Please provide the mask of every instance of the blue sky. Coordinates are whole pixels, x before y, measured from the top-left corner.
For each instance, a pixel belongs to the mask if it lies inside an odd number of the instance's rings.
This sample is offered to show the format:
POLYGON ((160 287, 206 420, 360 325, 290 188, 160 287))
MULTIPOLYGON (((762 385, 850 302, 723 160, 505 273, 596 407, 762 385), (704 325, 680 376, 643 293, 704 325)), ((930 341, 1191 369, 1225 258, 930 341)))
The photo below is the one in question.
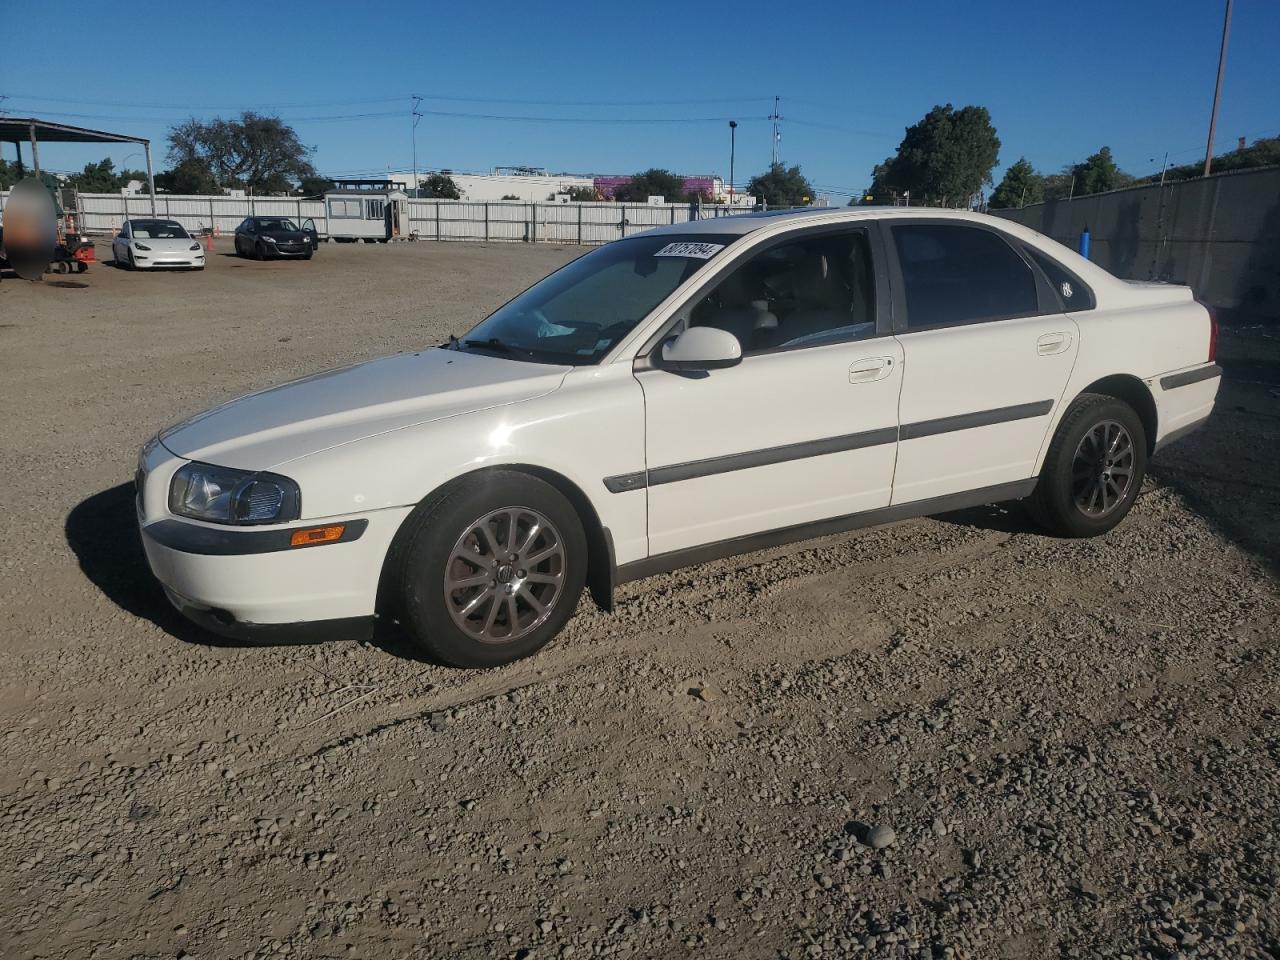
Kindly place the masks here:
MULTIPOLYGON (((740 184, 769 164, 772 97, 782 96, 782 160, 800 164, 812 181, 837 197, 866 187, 873 166, 894 151, 905 128, 938 103, 987 105, 1002 141, 999 171, 1023 154, 1043 170, 1055 170, 1109 144, 1123 168, 1136 174, 1158 171, 1166 149, 1173 164, 1202 157, 1216 71, 1223 0, 1079 0, 1071 4, 993 2, 801 3, 534 5, 491 0, 485 3, 259 3, 83 5, 53 26, 37 13, 7 17, 0 71, 0 111, 152 137, 162 167, 167 127, 185 116, 232 115, 245 108, 278 113, 295 126, 322 174, 368 175, 411 167, 410 95, 425 96, 417 138, 418 167, 476 170, 520 163, 567 171, 627 173, 658 165, 686 173, 728 173, 728 118, 739 120, 736 177, 740 184)), ((1236 0, 1216 147, 1280 132, 1280 4, 1273 0, 1236 0)), ((135 147, 50 145, 41 150, 45 167, 67 171, 108 154, 120 165, 141 166, 135 147)))

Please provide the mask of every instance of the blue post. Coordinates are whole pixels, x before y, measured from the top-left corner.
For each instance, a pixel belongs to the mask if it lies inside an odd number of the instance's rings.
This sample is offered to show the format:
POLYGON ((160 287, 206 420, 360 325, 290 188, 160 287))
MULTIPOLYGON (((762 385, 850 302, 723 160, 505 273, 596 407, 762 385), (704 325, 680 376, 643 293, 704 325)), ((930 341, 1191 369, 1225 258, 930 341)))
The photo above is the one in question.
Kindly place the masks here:
POLYGON ((1079 251, 1080 255, 1088 259, 1090 255, 1090 233, 1087 224, 1079 237, 1079 251))

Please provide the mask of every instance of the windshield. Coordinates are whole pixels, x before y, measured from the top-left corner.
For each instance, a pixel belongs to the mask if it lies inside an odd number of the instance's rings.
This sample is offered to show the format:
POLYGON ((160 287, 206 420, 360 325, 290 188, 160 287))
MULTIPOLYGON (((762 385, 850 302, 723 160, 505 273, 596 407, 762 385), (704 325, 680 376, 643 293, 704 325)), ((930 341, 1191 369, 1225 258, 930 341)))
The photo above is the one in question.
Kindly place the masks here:
POLYGON ((259 230, 263 232, 298 231, 298 227, 291 219, 283 218, 259 219, 257 222, 259 230))
POLYGON ((526 290, 452 344, 455 349, 486 351, 538 362, 580 365, 596 363, 683 282, 694 275, 735 237, 661 234, 635 237, 610 243, 580 258, 526 290))
POLYGON ((140 239, 190 239, 189 235, 182 225, 174 221, 150 220, 133 220, 131 224, 132 237, 140 239))

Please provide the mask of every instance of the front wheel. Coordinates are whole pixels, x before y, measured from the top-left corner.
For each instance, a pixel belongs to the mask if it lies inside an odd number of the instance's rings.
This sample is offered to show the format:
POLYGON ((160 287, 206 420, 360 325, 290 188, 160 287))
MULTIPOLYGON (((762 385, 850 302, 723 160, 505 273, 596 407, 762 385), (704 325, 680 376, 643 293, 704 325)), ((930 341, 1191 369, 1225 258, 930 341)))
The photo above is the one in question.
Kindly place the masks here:
POLYGON ((1037 520, 1053 533, 1070 537, 1093 537, 1113 529, 1127 514, 1138 496, 1147 464, 1147 440, 1143 423, 1132 407, 1117 398, 1085 393, 1072 404, 1056 431, 1030 505, 1037 520))
POLYGON ((420 506, 408 519, 399 539, 391 573, 404 626, 427 652, 444 663, 460 667, 493 667, 531 655, 554 637, 573 614, 586 579, 587 545, 582 523, 568 500, 550 484, 524 473, 497 470, 474 476, 420 506))

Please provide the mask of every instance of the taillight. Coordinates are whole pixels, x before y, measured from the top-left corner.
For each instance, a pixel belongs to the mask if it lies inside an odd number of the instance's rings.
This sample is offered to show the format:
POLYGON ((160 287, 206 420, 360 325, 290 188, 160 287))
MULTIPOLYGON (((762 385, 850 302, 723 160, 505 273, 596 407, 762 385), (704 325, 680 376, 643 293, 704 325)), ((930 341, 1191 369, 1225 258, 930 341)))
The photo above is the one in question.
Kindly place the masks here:
POLYGON ((1219 324, 1214 309, 1207 304, 1197 301, 1197 303, 1207 312, 1210 324, 1207 362, 1211 363, 1216 361, 1219 332, 1219 324))

